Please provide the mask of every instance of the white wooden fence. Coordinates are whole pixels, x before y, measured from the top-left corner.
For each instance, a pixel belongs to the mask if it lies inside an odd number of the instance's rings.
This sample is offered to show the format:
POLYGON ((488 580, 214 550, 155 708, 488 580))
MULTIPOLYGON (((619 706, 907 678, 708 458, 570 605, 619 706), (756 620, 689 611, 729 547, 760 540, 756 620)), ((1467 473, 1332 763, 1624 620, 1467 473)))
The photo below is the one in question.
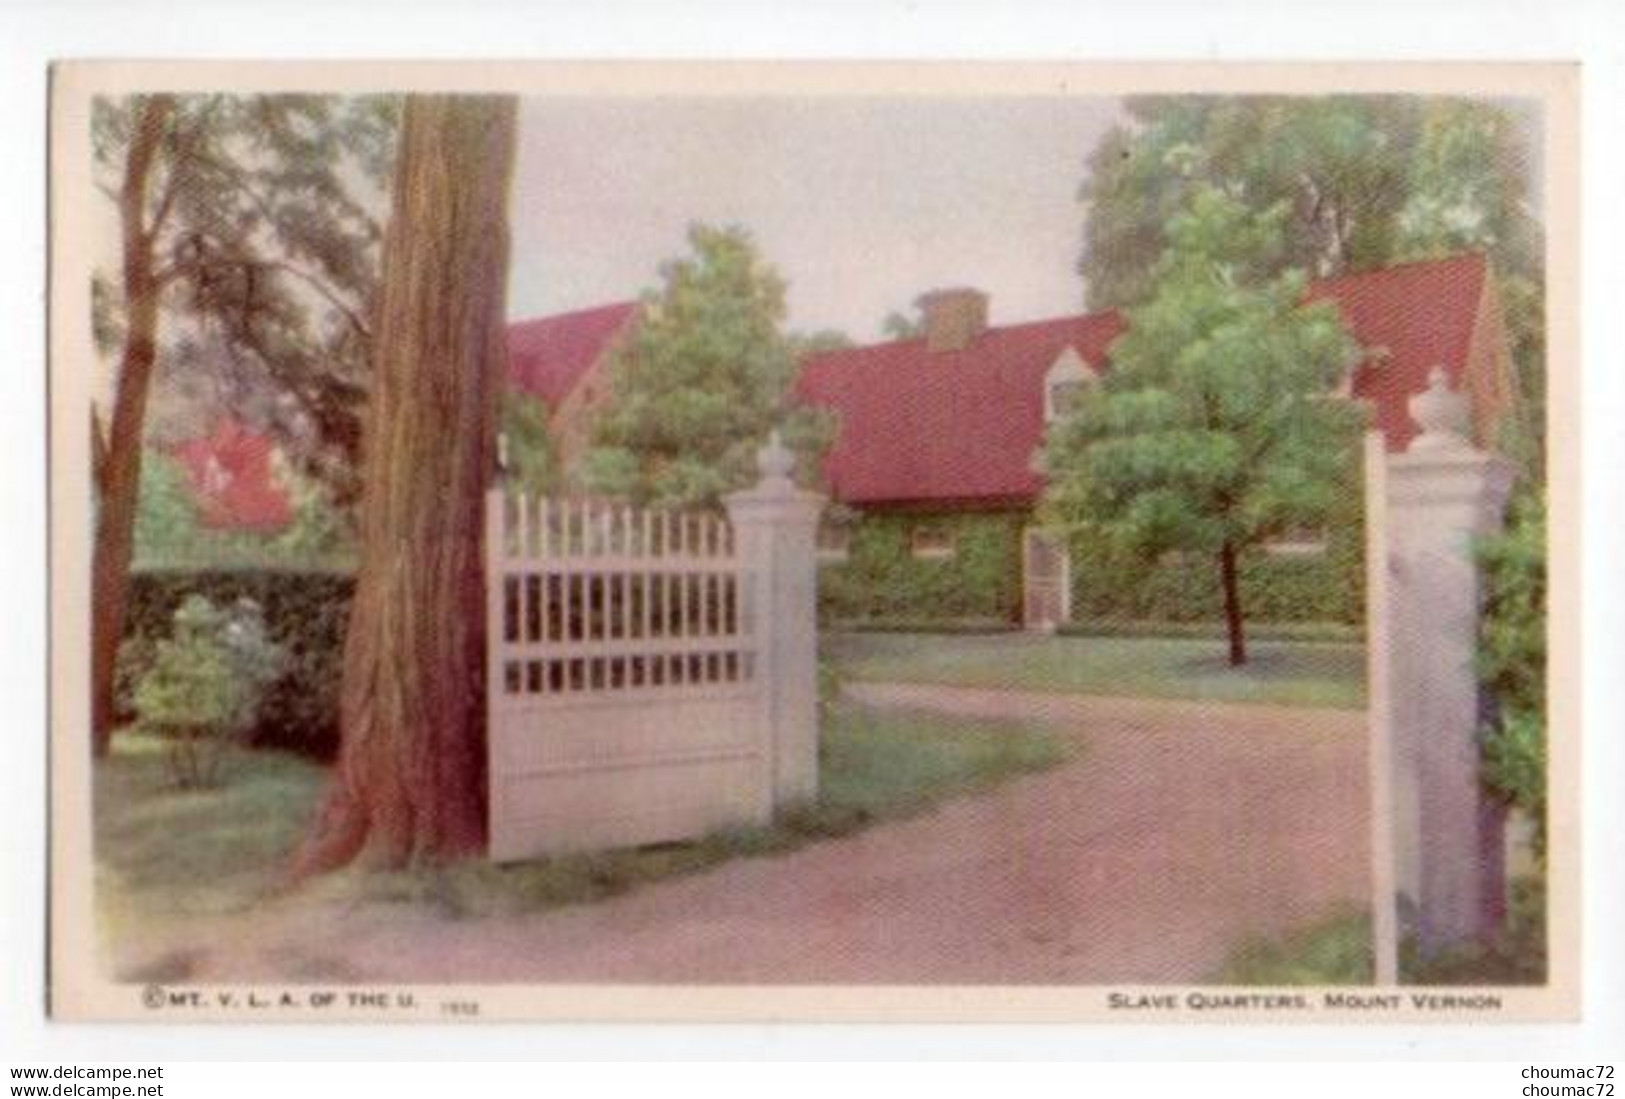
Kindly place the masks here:
POLYGON ((598 501, 533 499, 495 489, 487 499, 488 689, 491 856, 498 860, 694 837, 724 825, 764 822, 780 804, 813 795, 816 781, 816 708, 784 705, 816 691, 811 640, 814 629, 813 591, 799 577, 814 574, 812 533, 822 501, 768 472, 782 448, 763 455, 764 482, 729 499, 730 517, 634 509, 598 501), (788 757, 812 761, 787 784, 782 777, 788 757), (804 540, 805 565, 795 560, 804 540))

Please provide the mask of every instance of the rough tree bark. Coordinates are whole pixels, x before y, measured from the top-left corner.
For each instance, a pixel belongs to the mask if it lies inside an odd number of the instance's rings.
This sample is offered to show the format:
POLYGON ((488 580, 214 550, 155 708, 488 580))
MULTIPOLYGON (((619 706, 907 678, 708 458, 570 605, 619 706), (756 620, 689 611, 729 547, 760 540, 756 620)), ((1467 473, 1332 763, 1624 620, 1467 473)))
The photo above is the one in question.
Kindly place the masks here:
POLYGON ((156 268, 155 241, 161 225, 148 223, 149 194, 162 145, 174 107, 172 96, 147 96, 136 113, 118 199, 122 230, 122 278, 126 325, 110 425, 93 470, 98 499, 92 567, 92 744, 95 755, 105 755, 110 746, 115 716, 114 695, 116 664, 127 608, 141 468, 141 446, 152 373, 156 358, 158 311, 163 279, 156 268))
POLYGON ((506 210, 515 139, 516 105, 508 98, 415 95, 407 100, 383 261, 383 279, 372 354, 372 386, 363 437, 361 562, 344 651, 340 758, 332 786, 292 869, 295 880, 357 861, 379 868, 470 855, 483 850, 485 832, 482 499, 494 466, 495 402, 503 361, 508 236, 506 210))
POLYGON ((1229 662, 1231 666, 1241 666, 1247 662, 1244 620, 1239 587, 1238 551, 1231 542, 1226 541, 1221 549, 1220 559, 1223 596, 1229 646, 1229 662))

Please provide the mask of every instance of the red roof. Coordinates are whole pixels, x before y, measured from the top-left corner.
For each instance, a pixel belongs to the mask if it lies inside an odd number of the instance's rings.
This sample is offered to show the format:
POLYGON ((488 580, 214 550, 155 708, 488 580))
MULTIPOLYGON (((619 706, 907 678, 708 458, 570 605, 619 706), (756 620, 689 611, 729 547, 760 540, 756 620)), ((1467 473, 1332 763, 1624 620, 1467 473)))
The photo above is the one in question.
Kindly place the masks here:
POLYGON ((1124 328, 1120 314, 1110 312, 987 329, 965 349, 931 352, 922 337, 809 356, 798 379, 797 394, 803 402, 833 410, 839 418, 838 435, 824 466, 835 498, 848 503, 926 501, 1025 502, 1038 494, 1043 481, 1030 465, 1044 428, 1044 376, 1065 349, 1071 346, 1094 369, 1104 366, 1107 350, 1124 328))
MULTIPOLYGON (((1118 312, 1113 311, 988 329, 963 351, 929 352, 922 338, 814 354, 806 360, 796 387, 803 403, 829 408, 839 416, 839 435, 825 463, 834 498, 854 504, 1030 503, 1043 486, 1031 463, 1044 433, 1043 378, 1058 356, 1069 346, 1097 370, 1107 365, 1107 350, 1126 325, 1118 312)), ((1397 450, 1417 431, 1404 405, 1409 396, 1424 389, 1430 368, 1443 365, 1458 388, 1466 363, 1487 265, 1481 254, 1403 265, 1315 283, 1309 297, 1337 302, 1360 345, 1384 354, 1357 369, 1353 393, 1376 403, 1376 420, 1397 450)))
POLYGON ((274 443, 233 419, 223 419, 210 435, 176 444, 170 452, 184 465, 199 508, 202 525, 213 528, 274 533, 286 527, 293 519, 293 507, 287 489, 277 481, 273 468, 274 443))
POLYGON ((1310 299, 1335 301, 1355 339, 1372 355, 1355 372, 1352 395, 1372 403, 1376 425, 1384 431, 1390 451, 1404 450, 1419 430, 1408 411, 1409 397, 1426 389, 1429 372, 1436 366, 1445 368, 1451 387, 1461 391, 1488 265, 1483 254, 1467 254, 1440 260, 1411 263, 1320 281, 1310 288, 1310 299))
POLYGON ((638 307, 636 302, 623 302, 584 310, 514 323, 508 327, 509 381, 518 388, 542 398, 551 409, 560 404, 626 325, 638 307))

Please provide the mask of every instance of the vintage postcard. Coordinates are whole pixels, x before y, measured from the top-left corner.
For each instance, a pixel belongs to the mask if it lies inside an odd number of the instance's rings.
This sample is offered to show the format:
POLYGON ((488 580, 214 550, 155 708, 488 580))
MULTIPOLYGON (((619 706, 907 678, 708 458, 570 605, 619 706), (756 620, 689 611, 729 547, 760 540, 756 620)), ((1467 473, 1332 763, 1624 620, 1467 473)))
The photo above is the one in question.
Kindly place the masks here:
POLYGON ((159 1022, 710 1019, 1488 1023, 1577 1018, 1580 1000, 1577 624, 1577 72, 1567 65, 905 63, 231 63, 63 61, 53 72, 51 174, 52 827, 50 1001, 57 1018, 159 1022))

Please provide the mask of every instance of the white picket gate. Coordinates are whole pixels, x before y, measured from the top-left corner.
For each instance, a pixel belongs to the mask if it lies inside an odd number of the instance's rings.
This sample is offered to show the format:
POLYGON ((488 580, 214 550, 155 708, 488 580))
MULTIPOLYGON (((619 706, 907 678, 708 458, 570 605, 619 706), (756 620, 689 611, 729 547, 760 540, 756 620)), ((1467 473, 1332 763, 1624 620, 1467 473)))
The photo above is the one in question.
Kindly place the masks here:
POLYGON ((787 756, 816 758, 816 714, 784 703, 814 690, 815 669, 799 655, 815 627, 810 590, 786 605, 778 588, 798 585, 799 569, 787 570, 804 525, 808 570, 819 498, 765 480, 758 488, 730 499, 731 521, 712 515, 640 510, 594 501, 533 499, 495 489, 487 499, 488 666, 490 855, 499 861, 560 852, 691 838, 724 825, 765 822, 778 803, 809 795, 804 773, 788 786, 781 778, 787 756))

